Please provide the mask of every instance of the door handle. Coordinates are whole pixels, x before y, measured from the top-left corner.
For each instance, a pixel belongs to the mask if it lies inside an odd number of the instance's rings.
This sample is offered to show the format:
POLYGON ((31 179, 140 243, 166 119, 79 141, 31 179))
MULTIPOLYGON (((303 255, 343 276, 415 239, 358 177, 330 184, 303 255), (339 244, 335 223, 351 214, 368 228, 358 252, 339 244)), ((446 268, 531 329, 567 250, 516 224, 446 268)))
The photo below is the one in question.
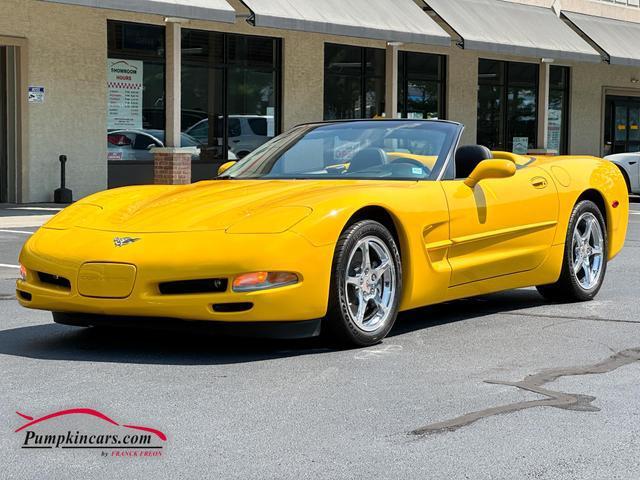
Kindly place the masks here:
POLYGON ((530 180, 533 187, 540 189, 546 188, 548 184, 547 180, 543 177, 536 177, 530 180))

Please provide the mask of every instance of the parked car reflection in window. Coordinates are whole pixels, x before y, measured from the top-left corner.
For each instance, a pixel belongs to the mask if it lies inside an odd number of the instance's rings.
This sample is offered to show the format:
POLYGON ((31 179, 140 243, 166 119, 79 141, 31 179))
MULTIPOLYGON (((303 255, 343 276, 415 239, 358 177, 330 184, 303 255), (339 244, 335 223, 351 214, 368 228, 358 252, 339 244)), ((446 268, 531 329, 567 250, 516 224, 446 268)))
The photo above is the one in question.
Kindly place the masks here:
MULTIPOLYGON (((275 135, 275 125, 273 116, 243 115, 231 115, 228 120, 228 132, 230 152, 233 152, 237 158, 243 158, 248 154, 265 143, 275 135)), ((203 119, 185 132, 205 146, 208 143, 209 135, 209 119, 203 119)))
MULTIPOLYGON (((108 161, 152 161, 153 157, 152 148, 165 147, 165 133, 161 130, 118 130, 109 132, 107 136, 108 146, 108 161)), ((192 161, 198 161, 202 144, 189 135, 183 133, 181 136, 181 147, 192 147, 196 149, 192 157, 192 161)))

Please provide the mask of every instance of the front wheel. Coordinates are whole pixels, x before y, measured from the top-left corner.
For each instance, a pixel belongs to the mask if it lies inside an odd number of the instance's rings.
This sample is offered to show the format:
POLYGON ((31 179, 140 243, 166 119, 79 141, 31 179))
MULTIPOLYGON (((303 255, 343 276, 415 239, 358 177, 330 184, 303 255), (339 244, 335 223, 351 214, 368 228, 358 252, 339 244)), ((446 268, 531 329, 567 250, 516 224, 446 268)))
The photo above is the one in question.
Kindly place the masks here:
POLYGON ((340 343, 361 346, 371 346, 384 339, 393 326, 397 316, 402 288, 402 271, 399 250, 393 237, 387 228, 375 221, 365 220, 351 225, 341 234, 336 247, 333 264, 328 316, 323 323, 333 339, 340 343))
POLYGON ((599 208, 592 201, 582 201, 575 206, 570 219, 566 240, 562 272, 559 280, 554 284, 537 287, 539 292, 547 299, 555 301, 585 301, 592 300, 600 289, 603 283, 607 266, 608 241, 605 221, 599 208))

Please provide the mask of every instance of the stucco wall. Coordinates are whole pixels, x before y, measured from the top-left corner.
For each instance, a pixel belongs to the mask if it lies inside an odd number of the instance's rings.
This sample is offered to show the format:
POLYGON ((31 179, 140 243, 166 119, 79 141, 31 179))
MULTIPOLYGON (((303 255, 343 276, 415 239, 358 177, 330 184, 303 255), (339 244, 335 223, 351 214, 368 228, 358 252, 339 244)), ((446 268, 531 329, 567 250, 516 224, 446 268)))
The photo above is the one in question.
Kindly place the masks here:
MULTIPOLYGON (((45 105, 30 104, 26 113, 28 124, 27 134, 28 151, 22 165, 25 179, 23 202, 50 201, 59 181, 58 155, 65 154, 69 157, 68 184, 77 198, 105 188, 107 183, 106 140, 106 97, 107 19, 163 24, 163 17, 48 3, 35 0, 0 0, 0 35, 23 37, 28 39, 28 84, 47 87, 45 105)), ((285 129, 299 123, 320 120, 323 115, 323 74, 324 42, 331 42, 385 48, 385 42, 256 28, 239 18, 235 25, 194 21, 184 27, 281 37, 283 41, 283 122, 285 129)), ((587 64, 568 65, 573 67, 573 78, 570 146, 573 153, 600 154, 603 86, 623 88, 640 95, 640 90, 630 79, 640 77, 640 69, 587 64)), ((536 59, 499 56, 461 50, 457 47, 445 48, 416 45, 403 45, 402 50, 430 52, 448 55, 447 118, 466 124, 464 143, 474 143, 476 136, 477 80, 477 65, 479 57, 531 61, 536 59)), ((231 0, 232 5, 241 13, 249 13, 238 0, 231 0)), ((552 3, 547 0, 531 0, 525 3, 552 3)), ((563 5, 569 4, 586 0, 563 0, 563 5)))
POLYGON ((83 195, 104 187, 106 175, 106 143, 104 138, 106 98, 104 64, 99 54, 106 41, 106 33, 100 17, 89 10, 81 12, 78 18, 70 18, 68 8, 55 8, 39 2, 19 0, 3 0, 0 15, 0 33, 9 36, 26 37, 28 41, 28 84, 46 87, 46 99, 44 104, 30 104, 26 113, 28 125, 27 135, 28 157, 23 160, 24 189, 23 196, 26 201, 49 201, 59 181, 59 164, 56 157, 60 154, 67 154, 70 160, 68 180, 72 187, 77 186, 77 195, 83 195))

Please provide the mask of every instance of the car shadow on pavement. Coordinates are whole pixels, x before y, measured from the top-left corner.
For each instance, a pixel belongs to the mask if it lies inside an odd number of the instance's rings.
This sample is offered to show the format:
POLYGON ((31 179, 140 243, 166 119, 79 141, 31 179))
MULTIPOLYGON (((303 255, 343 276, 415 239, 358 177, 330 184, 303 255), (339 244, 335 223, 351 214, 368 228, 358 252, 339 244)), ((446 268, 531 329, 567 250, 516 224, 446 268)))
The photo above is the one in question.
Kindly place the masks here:
MULTIPOLYGON (((77 328, 50 323, 0 331, 0 354, 44 360, 170 365, 216 365, 242 363, 340 351, 321 338, 283 341, 218 336, 197 331, 168 331, 97 328, 77 328)), ((498 313, 528 308, 545 304, 534 290, 516 290, 507 292, 423 308, 401 314, 389 337, 393 337, 436 326, 498 313)))
POLYGON ((390 333, 388 337, 400 335, 449 323, 501 313, 531 308, 550 304, 534 289, 518 289, 444 303, 403 312, 399 317, 394 328, 390 333))

